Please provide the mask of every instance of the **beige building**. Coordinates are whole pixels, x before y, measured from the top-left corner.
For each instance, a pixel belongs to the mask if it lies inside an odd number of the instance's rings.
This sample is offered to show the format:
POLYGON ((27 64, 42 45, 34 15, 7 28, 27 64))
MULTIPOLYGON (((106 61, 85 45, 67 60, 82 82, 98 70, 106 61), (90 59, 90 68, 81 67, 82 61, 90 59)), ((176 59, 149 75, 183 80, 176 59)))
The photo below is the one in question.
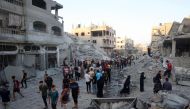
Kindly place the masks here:
POLYGON ((0 60, 0 64, 5 67, 10 65, 13 66, 23 66, 26 68, 33 68, 37 69, 42 70, 53 67, 59 66, 59 50, 58 46, 63 43, 63 19, 58 14, 58 10, 63 8, 63 6, 55 1, 51 0, 0 0, 0 60), (50 13, 54 10, 54 14, 50 13))
POLYGON ((116 37, 115 48, 113 49, 118 50, 124 50, 125 48, 125 46, 126 42, 125 37, 116 37))
POLYGON ((178 67, 183 67, 190 68, 190 18, 188 17, 187 17, 183 19, 181 23, 178 23, 174 22, 168 33, 165 38, 164 36, 162 40, 157 42, 158 43, 159 43, 157 47, 162 56, 167 58, 171 59, 173 64, 178 67))
POLYGON ((80 37, 80 38, 89 42, 91 42, 96 45, 103 49, 104 49, 104 51, 108 53, 109 54, 110 54, 115 46, 114 47, 115 41, 115 37, 116 33, 114 29, 112 27, 105 25, 92 25, 88 27, 83 27, 80 25, 76 26, 78 27, 72 29, 72 34, 78 37, 80 37))
POLYGON ((134 47, 134 41, 132 39, 123 37, 116 37, 115 48, 113 49, 119 53, 121 54, 119 55, 128 56, 126 55, 131 55, 133 53, 134 47))
POLYGON ((173 34, 177 34, 175 32, 177 28, 178 30, 178 28, 180 24, 181 23, 175 22, 171 22, 173 23, 167 23, 161 24, 158 26, 153 27, 152 30, 152 31, 151 46, 152 50, 158 50, 159 41, 163 39, 165 37, 167 37, 173 34))

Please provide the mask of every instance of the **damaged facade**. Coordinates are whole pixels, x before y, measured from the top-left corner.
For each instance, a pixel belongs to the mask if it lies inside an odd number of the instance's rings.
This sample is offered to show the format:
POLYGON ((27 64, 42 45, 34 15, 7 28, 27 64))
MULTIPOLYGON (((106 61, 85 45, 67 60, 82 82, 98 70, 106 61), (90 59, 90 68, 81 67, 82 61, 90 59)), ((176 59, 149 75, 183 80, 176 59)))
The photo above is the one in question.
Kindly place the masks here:
POLYGON ((113 50, 113 49, 115 46, 115 37, 116 33, 114 29, 111 29, 113 28, 106 25, 99 26, 95 25, 91 25, 90 27, 81 27, 81 25, 76 26, 78 27, 72 29, 72 34, 81 38, 82 39, 92 43, 100 47, 101 48, 110 55, 113 50))
POLYGON ((134 41, 131 39, 123 37, 116 37, 115 47, 114 50, 123 56, 127 56, 133 54, 134 46, 134 41))
POLYGON ((153 27, 152 42, 151 46, 154 51, 155 49, 153 48, 156 48, 161 54, 164 57, 170 58, 175 66, 178 67, 190 68, 190 17, 187 17, 183 19, 181 23, 175 22, 171 23, 171 25, 169 26, 164 25, 165 29, 163 34, 161 30, 162 29, 156 29, 156 31, 153 27), (158 37, 158 39, 156 38, 154 37, 158 37))
POLYGON ((58 15, 58 10, 63 8, 63 6, 56 2, 52 0, 1 0, 0 3, 0 59, 1 65, 5 68, 8 66, 23 66, 26 68, 32 68, 42 70, 53 67, 59 66, 59 50, 58 46, 63 42, 63 18, 58 15), (53 15, 52 11, 55 11, 53 15))

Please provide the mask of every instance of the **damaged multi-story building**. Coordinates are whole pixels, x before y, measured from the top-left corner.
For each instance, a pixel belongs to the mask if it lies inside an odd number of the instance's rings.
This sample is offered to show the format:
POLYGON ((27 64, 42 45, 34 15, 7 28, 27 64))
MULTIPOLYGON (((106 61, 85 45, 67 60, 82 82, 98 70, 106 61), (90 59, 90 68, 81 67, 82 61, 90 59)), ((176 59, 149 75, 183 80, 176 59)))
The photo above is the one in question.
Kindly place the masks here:
POLYGON ((110 55, 113 50, 115 46, 115 39, 116 31, 111 27, 104 24, 102 25, 96 25, 92 24, 91 26, 87 27, 81 27, 80 23, 77 27, 72 29, 72 34, 78 37, 80 37, 80 38, 89 42, 91 42, 95 45, 99 46, 101 48, 110 55))
POLYGON ((1 67, 5 68, 8 66, 22 66, 25 68, 32 68, 42 70, 53 67, 59 66, 59 50, 58 46, 63 43, 63 18, 58 15, 58 10, 63 8, 63 6, 55 1, 51 0, 0 0, 0 61, 1 67))
POLYGON ((164 29, 163 30, 164 34, 163 35, 161 29, 153 29, 154 33, 152 36, 152 45, 154 41, 156 46, 152 46, 157 48, 160 52, 163 57, 167 57, 170 58, 175 66, 182 67, 190 68, 190 17, 187 17, 183 19, 181 23, 175 22, 171 23, 170 26, 163 26, 164 29), (154 37, 158 37, 161 39, 155 40, 155 39, 154 37), (167 28, 169 29, 166 29, 167 28))

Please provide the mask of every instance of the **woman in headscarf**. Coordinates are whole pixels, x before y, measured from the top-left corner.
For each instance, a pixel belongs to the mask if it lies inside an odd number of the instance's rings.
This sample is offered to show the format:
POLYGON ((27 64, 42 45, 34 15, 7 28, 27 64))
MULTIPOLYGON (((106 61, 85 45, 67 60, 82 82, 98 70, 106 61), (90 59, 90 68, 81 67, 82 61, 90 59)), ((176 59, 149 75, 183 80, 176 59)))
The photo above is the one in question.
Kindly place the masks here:
POLYGON ((146 79, 145 75, 144 77, 144 72, 142 72, 140 76, 140 92, 144 92, 144 79, 146 79))
POLYGON ((123 87, 121 91, 120 92, 121 96, 123 94, 130 94, 130 80, 131 76, 129 74, 127 78, 128 79, 126 79, 123 87))

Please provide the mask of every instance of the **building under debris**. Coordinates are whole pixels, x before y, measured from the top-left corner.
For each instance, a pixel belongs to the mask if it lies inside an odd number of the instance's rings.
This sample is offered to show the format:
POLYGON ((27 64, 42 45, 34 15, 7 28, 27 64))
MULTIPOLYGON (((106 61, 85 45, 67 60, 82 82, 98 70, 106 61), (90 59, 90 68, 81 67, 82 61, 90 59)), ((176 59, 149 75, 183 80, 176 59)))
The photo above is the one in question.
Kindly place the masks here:
POLYGON ((159 52, 160 52, 163 57, 167 57, 171 59, 175 66, 180 67, 190 68, 190 18, 189 17, 185 17, 181 23, 174 22, 172 23, 168 26, 163 26, 169 29, 164 30, 166 34, 162 34, 160 29, 157 30, 153 29, 154 33, 152 36, 153 37, 159 37, 159 39, 152 38, 152 45, 153 49, 155 46, 159 52))
POLYGON ((8 66, 22 66, 25 68, 30 68, 42 70, 53 67, 59 66, 59 50, 58 45, 63 44, 63 18, 58 15, 58 10, 63 8, 63 6, 55 1, 51 0, 0 0, 0 62, 1 66, 5 68, 8 66))
POLYGON ((80 23, 77 27, 72 29, 72 34, 79 37, 84 40, 89 41, 87 42, 91 42, 96 45, 103 49, 103 50, 109 54, 111 54, 111 53, 113 50, 115 43, 115 37, 116 33, 114 29, 111 29, 113 28, 106 25, 98 26, 100 25, 92 25, 89 27, 81 27, 80 23))

